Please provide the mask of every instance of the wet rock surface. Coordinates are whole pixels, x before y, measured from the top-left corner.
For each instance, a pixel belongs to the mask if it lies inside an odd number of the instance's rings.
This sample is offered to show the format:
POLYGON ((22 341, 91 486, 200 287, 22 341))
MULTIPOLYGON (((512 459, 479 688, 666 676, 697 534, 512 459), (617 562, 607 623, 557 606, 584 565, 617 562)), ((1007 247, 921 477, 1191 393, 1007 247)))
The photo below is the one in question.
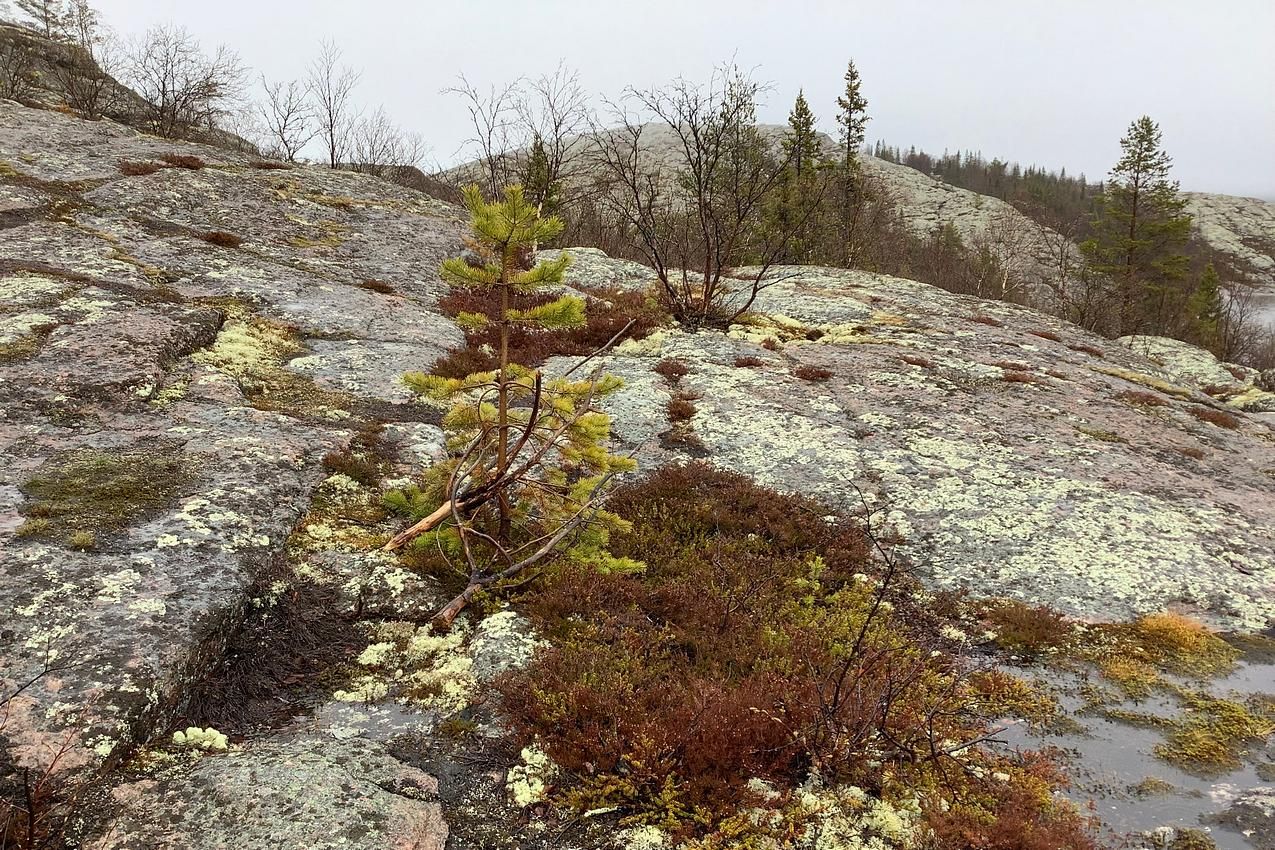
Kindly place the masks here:
MULTIPOLYGON (((285 562, 289 537, 310 508, 314 488, 331 475, 322 462, 368 423, 402 420, 422 452, 424 415, 393 380, 405 370, 421 368, 461 338, 454 324, 431 309, 443 289, 435 269, 460 247, 456 210, 393 185, 341 171, 255 169, 247 155, 146 136, 108 121, 92 122, 0 101, 0 194, 4 207, 33 213, 6 221, 0 235, 0 397, 0 697, 5 699, 0 771, 50 766, 80 780, 157 735, 163 740, 194 684, 220 662, 226 642, 260 598, 261 582, 285 562), (201 169, 162 167, 150 175, 124 176, 120 162, 154 162, 172 153, 199 158, 201 169), (158 457, 171 480, 140 480, 129 472, 158 457), (98 503, 132 499, 139 509, 113 512, 98 503)), ((421 773, 416 797, 394 785, 403 766, 360 743, 326 739, 254 746, 203 762, 188 774, 124 787, 136 802, 101 847, 282 847, 273 827, 294 824, 300 836, 290 846, 441 847, 447 832, 421 773), (356 801, 368 811, 362 837, 345 835, 343 809, 356 801), (259 787, 272 789, 275 809, 251 809, 259 787), (162 826, 144 813, 165 812, 162 826), (316 795, 309 809, 299 788, 316 795)))

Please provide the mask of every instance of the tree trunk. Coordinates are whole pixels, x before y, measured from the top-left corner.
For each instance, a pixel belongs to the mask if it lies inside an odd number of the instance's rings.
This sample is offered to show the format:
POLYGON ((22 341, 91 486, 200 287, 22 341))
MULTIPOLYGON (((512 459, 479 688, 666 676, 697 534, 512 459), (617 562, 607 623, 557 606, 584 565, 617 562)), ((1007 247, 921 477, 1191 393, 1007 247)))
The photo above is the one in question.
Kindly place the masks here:
POLYGON ((484 586, 480 582, 471 582, 463 591, 444 606, 431 620, 431 626, 434 631, 445 631, 449 629, 458 615, 465 609, 479 590, 484 586))
POLYGON ((382 547, 382 551, 394 551, 415 537, 430 530, 452 514, 453 503, 450 499, 429 515, 395 536, 382 547))

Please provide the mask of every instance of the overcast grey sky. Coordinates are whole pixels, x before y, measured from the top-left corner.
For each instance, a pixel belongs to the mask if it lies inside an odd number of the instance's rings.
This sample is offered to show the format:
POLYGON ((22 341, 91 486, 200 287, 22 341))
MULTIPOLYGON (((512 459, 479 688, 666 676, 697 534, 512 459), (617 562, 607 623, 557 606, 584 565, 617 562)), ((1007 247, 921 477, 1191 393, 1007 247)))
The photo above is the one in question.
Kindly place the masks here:
POLYGON ((932 151, 963 148, 1100 178, 1118 157, 1118 140, 1128 123, 1145 112, 1160 123, 1183 189, 1275 197, 1275 0, 963 0, 841 2, 755 2, 751 0, 651 0, 642 4, 570 0, 449 0, 209 0, 96 0, 107 22, 126 35, 165 21, 184 25, 207 46, 228 43, 253 68, 274 79, 299 76, 323 37, 337 40, 351 65, 364 69, 359 95, 370 108, 382 104, 400 124, 423 135, 438 161, 451 161, 466 132, 464 109, 456 97, 439 93, 462 71, 477 85, 552 71, 562 59, 577 70, 587 91, 614 96, 627 85, 654 86, 679 74, 704 79, 714 64, 733 57, 775 86, 759 115, 767 122, 783 122, 799 87, 803 88, 824 129, 833 132, 832 108, 848 58, 856 60, 870 104, 868 138, 932 151))

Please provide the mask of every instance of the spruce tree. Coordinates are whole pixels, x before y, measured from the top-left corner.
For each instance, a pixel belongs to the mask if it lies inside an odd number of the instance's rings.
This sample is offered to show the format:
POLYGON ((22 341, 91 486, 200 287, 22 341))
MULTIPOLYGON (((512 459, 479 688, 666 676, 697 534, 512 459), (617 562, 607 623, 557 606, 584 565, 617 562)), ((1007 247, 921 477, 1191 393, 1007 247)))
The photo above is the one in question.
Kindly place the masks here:
POLYGON ((446 260, 440 270, 444 281, 490 299, 490 309, 460 313, 456 321, 468 329, 494 325, 499 329, 498 368, 456 379, 412 372, 403 377, 409 387, 432 401, 451 405, 443 421, 452 458, 429 469, 430 492, 395 495, 388 504, 422 518, 384 546, 392 551, 411 540, 428 550, 440 549, 468 563, 467 587, 435 616, 435 624, 446 628, 478 592, 554 555, 586 558, 603 570, 633 569, 638 565, 605 554, 606 533, 623 523, 600 508, 613 475, 635 468, 631 459, 609 453, 604 444, 610 433, 610 418, 594 405, 622 385, 618 379, 597 374, 579 381, 563 377, 546 381, 538 370, 509 360, 510 335, 515 328, 557 331, 584 324, 584 301, 569 294, 535 306, 517 307, 518 297, 540 294, 545 286, 561 283, 569 258, 567 254, 524 268, 532 245, 557 237, 564 224, 555 216, 542 217, 519 185, 506 188, 501 199, 485 202, 477 185, 463 190, 473 236, 468 244, 479 260, 457 257, 446 260), (439 505, 426 515, 429 504, 439 505))
POLYGON ((545 217, 556 215, 558 204, 558 187, 550 175, 550 165, 543 139, 538 132, 534 137, 528 158, 522 170, 522 185, 528 200, 545 217))
POLYGON ((773 195, 768 201, 764 219, 768 233, 792 233, 783 259, 792 262, 809 262, 816 242, 819 208, 822 204, 822 175, 818 174, 820 147, 814 116, 803 93, 799 92, 789 117, 789 125, 781 141, 786 163, 773 195))
POLYGON ((838 111, 836 119, 840 127, 841 159, 837 166, 836 179, 840 186, 836 203, 841 207, 835 219, 839 223, 841 248, 837 260, 846 267, 853 267, 858 260, 861 239, 859 221, 867 199, 860 184, 858 152, 864 141, 866 125, 870 119, 866 115, 867 102, 861 91, 861 81, 855 64, 851 59, 844 77, 845 87, 843 94, 837 99, 838 111))
POLYGON ((818 161, 820 144, 815 126, 815 118, 804 96, 804 92, 800 90, 788 119, 788 127, 783 140, 783 148, 794 175, 801 177, 814 169, 818 161))
POLYGON ((1205 266, 1188 304, 1187 313, 1192 340, 1202 346, 1211 348, 1216 342, 1224 308, 1219 276, 1212 262, 1205 266))
POLYGON ((1145 115, 1133 122, 1120 143, 1123 154, 1110 173, 1093 227, 1094 236, 1081 245, 1094 271, 1109 277, 1113 284, 1117 310, 1118 334, 1125 335, 1146 330, 1160 331, 1177 322, 1174 314, 1183 308, 1182 282, 1188 269, 1188 257, 1182 252, 1190 233, 1191 217, 1184 212, 1185 200, 1180 197, 1178 183, 1169 179, 1172 158, 1161 148, 1161 132, 1157 124, 1145 115))
POLYGON ((861 92, 861 79, 852 59, 844 76, 846 90, 836 99, 839 110, 836 121, 840 127, 840 139, 843 147, 844 165, 848 168, 853 168, 857 163, 857 153, 865 138, 866 125, 870 119, 866 116, 867 101, 861 92))

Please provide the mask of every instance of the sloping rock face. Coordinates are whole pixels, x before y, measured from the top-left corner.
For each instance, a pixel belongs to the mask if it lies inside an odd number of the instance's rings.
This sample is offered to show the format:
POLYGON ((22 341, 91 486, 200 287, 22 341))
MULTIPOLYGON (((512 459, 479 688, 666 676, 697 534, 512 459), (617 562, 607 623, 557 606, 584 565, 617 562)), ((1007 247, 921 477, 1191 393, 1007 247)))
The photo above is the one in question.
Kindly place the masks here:
POLYGON ((1033 293, 1039 303, 1048 303, 1048 283, 1057 279, 1059 267, 1075 267, 1081 260, 1078 248, 1061 234, 1033 220, 1005 201, 945 183, 910 167, 861 153, 860 162, 865 174, 879 181, 893 199, 902 220, 916 236, 925 237, 950 224, 968 245, 986 245, 1004 266, 1034 286, 1033 293))
MULTIPOLYGON (((1275 621, 1275 434, 1268 419, 1239 412, 1204 393, 1198 378, 1024 307, 955 296, 928 285, 858 272, 794 267, 775 270, 778 283, 760 294, 755 325, 736 327, 729 335, 668 332, 620 349, 603 364, 628 384, 612 403, 619 433, 648 467, 677 454, 663 408, 676 391, 699 396, 691 426, 701 446, 690 449, 772 486, 809 493, 853 509, 863 496, 905 535, 916 567, 936 585, 1047 603, 1084 618, 1117 619, 1179 606, 1224 626, 1259 630, 1275 621), (675 389, 651 370, 663 357, 683 360, 692 370, 675 389), (735 366, 740 357, 761 359, 759 367, 735 366)), ((577 249, 573 275, 637 286, 650 278, 641 268, 577 249)))
POLYGON ((1210 193, 1183 193, 1187 201, 1186 211, 1192 215, 1195 233, 1208 247, 1219 253, 1233 274, 1258 287, 1263 314, 1268 321, 1275 322, 1275 204, 1257 199, 1210 193))
POLYGON ((371 178, 319 169, 266 170, 225 151, 149 137, 108 121, 89 122, 0 100, 0 208, 10 211, 0 230, 0 620, 1 773, 16 764, 86 771, 160 730, 182 703, 188 686, 221 658, 223 644, 278 563, 316 484, 330 475, 320 461, 368 423, 405 421, 401 430, 420 443, 434 413, 404 405, 398 374, 423 367, 462 338, 455 325, 432 309, 443 288, 435 269, 461 247, 457 214, 446 205, 371 178), (162 167, 165 153, 198 158, 204 167, 162 167))

